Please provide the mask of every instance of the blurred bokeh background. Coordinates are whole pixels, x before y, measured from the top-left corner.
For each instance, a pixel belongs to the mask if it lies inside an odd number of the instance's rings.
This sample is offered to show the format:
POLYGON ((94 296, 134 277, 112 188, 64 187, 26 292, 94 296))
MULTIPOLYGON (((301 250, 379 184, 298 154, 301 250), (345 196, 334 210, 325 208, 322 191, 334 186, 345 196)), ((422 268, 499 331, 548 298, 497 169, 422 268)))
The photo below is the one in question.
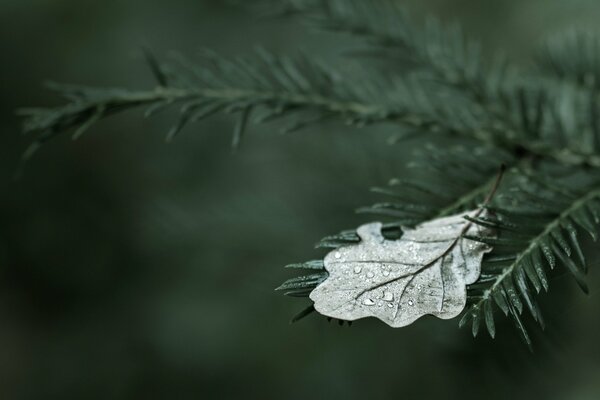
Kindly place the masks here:
MULTIPOLYGON (((583 296, 569 278, 556 278, 542 301, 548 325, 546 332, 533 331, 535 352, 531 355, 508 323, 501 323, 495 341, 483 335, 475 340, 455 323, 426 318, 405 329, 393 330, 376 321, 361 321, 350 328, 337 326, 316 315, 290 326, 288 318, 306 305, 306 301, 284 298, 272 290, 291 274, 280 266, 320 255, 311 248, 320 237, 366 221, 352 210, 373 200, 367 189, 403 173, 411 148, 385 144, 394 128, 358 129, 329 125, 283 137, 273 125, 252 127, 240 152, 232 154, 229 146, 232 121, 220 116, 188 128, 172 145, 163 143, 169 116, 145 120, 135 113, 105 120, 78 142, 63 138, 46 145, 28 166, 21 181, 10 179, 30 138, 21 136, 16 107, 58 104, 60 100, 42 88, 42 81, 145 88, 154 83, 138 51, 145 44, 161 55, 174 49, 190 55, 203 46, 228 54, 248 53, 256 43, 278 52, 304 51, 329 57, 348 48, 348 40, 334 35, 319 35, 289 20, 266 20, 221 0, 0 0, 0 399, 155 399, 262 398, 316 399, 435 398, 453 399, 488 398, 600 399, 600 272, 591 269, 591 296, 583 296)), ((574 26, 593 25, 600 17, 600 4, 595 0, 454 0, 417 0, 406 2, 419 13, 432 13, 446 20, 458 19, 471 35, 517 59, 525 59, 544 34, 574 26)))

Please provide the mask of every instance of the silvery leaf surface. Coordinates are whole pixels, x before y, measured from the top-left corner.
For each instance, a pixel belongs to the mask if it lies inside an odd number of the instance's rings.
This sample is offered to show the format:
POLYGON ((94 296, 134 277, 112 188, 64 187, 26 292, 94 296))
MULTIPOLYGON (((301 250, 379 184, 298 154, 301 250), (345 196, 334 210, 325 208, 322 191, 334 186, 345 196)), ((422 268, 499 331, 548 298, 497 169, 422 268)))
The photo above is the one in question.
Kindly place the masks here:
POLYGON ((314 302, 315 309, 321 314, 338 319, 351 321, 367 317, 376 317, 393 327, 407 326, 427 313, 443 319, 450 319, 460 314, 466 305, 466 286, 477 281, 480 276, 482 257, 492 249, 488 245, 465 238, 464 235, 491 237, 490 230, 469 222, 463 217, 476 215, 479 211, 472 211, 426 222, 412 229, 404 228, 402 237, 397 240, 386 240, 381 233, 382 223, 371 223, 362 226, 356 231, 361 240, 358 244, 339 248, 329 253, 324 260, 325 269, 329 272, 329 277, 311 292, 310 297, 314 302))

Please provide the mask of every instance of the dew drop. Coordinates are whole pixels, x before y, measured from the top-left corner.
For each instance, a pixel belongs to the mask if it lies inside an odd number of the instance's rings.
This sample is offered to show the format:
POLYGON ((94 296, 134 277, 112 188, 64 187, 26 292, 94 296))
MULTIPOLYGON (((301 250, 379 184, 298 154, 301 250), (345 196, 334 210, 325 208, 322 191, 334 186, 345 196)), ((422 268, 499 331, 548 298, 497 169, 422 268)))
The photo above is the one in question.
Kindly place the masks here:
POLYGON ((389 302, 393 300, 393 295, 392 293, 388 291, 384 291, 383 296, 383 298, 384 300, 389 302))
POLYGON ((390 272, 386 270, 384 272, 383 270, 383 275, 386 276, 386 277, 390 275, 390 272))
POLYGON ((354 273, 359 274, 362 270, 363 269, 359 266, 355 266, 354 269, 354 273))
POLYGON ((338 250, 337 252, 335 252, 334 256, 336 259, 340 259, 341 258, 341 254, 338 250))
POLYGON ((387 304, 389 308, 393 308, 394 305, 391 303, 389 303, 387 304))
POLYGON ((414 305, 414 301, 411 299, 408 300, 408 305, 411 306, 413 306, 414 305))
POLYGON ((371 306, 375 304, 375 303, 372 299, 368 298, 366 298, 363 300, 363 304, 369 306, 371 306))
POLYGON ((368 272, 367 274, 367 278, 372 278, 374 277, 374 273, 372 272, 368 272))

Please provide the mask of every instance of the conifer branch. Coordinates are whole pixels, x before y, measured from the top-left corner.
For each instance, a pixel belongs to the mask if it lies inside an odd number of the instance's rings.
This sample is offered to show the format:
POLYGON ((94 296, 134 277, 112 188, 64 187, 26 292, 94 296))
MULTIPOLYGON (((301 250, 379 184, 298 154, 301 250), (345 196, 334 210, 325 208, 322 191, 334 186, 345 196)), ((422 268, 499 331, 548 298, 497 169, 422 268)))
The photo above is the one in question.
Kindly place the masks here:
POLYGON ((568 81, 587 89, 598 90, 600 83, 600 39, 597 32, 591 32, 578 29, 573 29, 553 35, 544 41, 535 58, 536 65, 540 71, 564 81, 568 81))
MULTIPOLYGON (((303 58, 294 59, 274 56, 264 51, 258 51, 259 60, 240 59, 228 60, 208 52, 205 65, 194 65, 186 61, 184 67, 176 71, 173 67, 163 69, 171 71, 166 87, 167 78, 161 78, 161 85, 151 90, 142 91, 96 88, 52 84, 52 88, 68 99, 67 105, 54 108, 33 108, 19 110, 19 114, 25 117, 24 131, 37 133, 36 146, 63 132, 77 130, 76 138, 101 119, 113 114, 125 112, 141 106, 147 106, 146 117, 171 107, 179 107, 180 114, 169 137, 182 130, 188 123, 197 121, 219 112, 234 113, 245 112, 244 125, 252 112, 255 122, 264 122, 282 118, 291 119, 292 123, 286 130, 291 131, 317 123, 326 118, 336 117, 349 124, 363 125, 381 121, 394 121, 425 129, 434 125, 435 106, 415 99, 420 88, 410 82, 366 81, 362 79, 358 83, 349 78, 343 79, 330 69, 303 58)), ((153 60, 150 67, 156 72, 158 68, 153 60)))
MULTIPOLYGON (((38 137, 25 156, 30 156, 40 144, 65 131, 75 130, 75 139, 104 117, 145 105, 149 107, 146 116, 172 106, 179 106, 180 115, 168 135, 171 139, 188 124, 220 112, 241 113, 236 132, 244 132, 248 121, 260 122, 284 117, 292 121, 286 131, 297 130, 330 118, 338 118, 349 124, 364 125, 384 121, 397 123, 425 133, 440 132, 475 139, 502 147, 514 153, 553 158, 565 163, 600 166, 600 129, 582 130, 579 125, 592 123, 593 128, 600 126, 597 114, 597 96, 582 101, 581 95, 563 95, 570 103, 551 101, 558 93, 543 82, 523 87, 519 78, 507 73, 503 63, 491 68, 485 68, 478 51, 472 51, 460 31, 444 31, 438 22, 421 32, 407 19, 406 14, 396 3, 375 1, 368 4, 354 0, 337 0, 333 3, 305 0, 293 2, 298 11, 327 25, 351 31, 355 21, 367 21, 367 27, 358 30, 388 44, 395 43, 399 49, 421 59, 423 68, 434 74, 434 79, 418 74, 399 77, 369 77, 341 76, 331 68, 302 58, 277 57, 264 51, 258 51, 258 60, 240 58, 229 60, 209 52, 202 54, 206 62, 196 65, 183 59, 180 67, 164 66, 146 51, 149 64, 160 85, 155 89, 144 91, 113 89, 99 89, 53 85, 70 100, 65 106, 45 109, 25 109, 20 112, 25 118, 25 131, 37 131, 38 137), (569 128, 574 132, 564 132, 572 123, 569 116, 561 115, 561 110, 572 107, 574 115, 579 115, 581 107, 590 108, 590 114, 569 128), (594 142, 593 153, 580 143, 594 142), (389 22, 379 24, 375 17, 381 17, 389 22), (370 17, 366 11, 373 9, 375 14, 370 17)), ((238 144, 241 138, 236 137, 233 142, 238 144)))
POLYGON ((600 216, 600 184, 596 170, 582 175, 570 173, 560 178, 558 183, 550 183, 541 175, 530 175, 520 183, 519 191, 522 203, 510 206, 499 205, 489 209, 494 218, 474 219, 473 222, 496 229, 500 235, 497 240, 481 239, 496 246, 482 266, 482 278, 470 288, 471 305, 461 321, 461 326, 470 321, 473 325, 473 334, 477 333, 482 314, 489 334, 495 336, 493 309, 494 304, 512 318, 526 343, 532 344, 521 318, 524 303, 534 318, 542 327, 544 323, 531 287, 538 293, 543 289, 548 290, 547 266, 554 270, 556 265, 561 265, 572 274, 583 291, 587 293, 587 286, 585 282, 586 262, 578 237, 578 230, 587 231, 596 241, 600 216), (544 196, 545 204, 533 207, 532 201, 544 196), (574 180, 574 183, 566 184, 567 179, 574 180))
MULTIPOLYGON (((529 110, 524 109, 522 104, 516 108, 511 103, 522 103, 527 90, 545 93, 545 99, 533 105, 538 115, 533 118, 540 122, 544 119, 553 118, 568 104, 553 105, 547 100, 560 96, 566 99, 563 88, 548 80, 540 80, 535 73, 511 66, 504 57, 496 56, 491 64, 484 61, 479 44, 468 40, 457 25, 447 27, 434 18, 429 18, 423 28, 417 25, 403 6, 396 2, 382 0, 366 3, 360 0, 288 0, 288 9, 307 19, 323 29, 347 33, 365 37, 375 44, 395 54, 417 62, 417 70, 429 75, 437 82, 448 86, 470 99, 469 108, 480 109, 480 114, 476 113, 479 125, 463 127, 447 127, 457 133, 487 141, 493 141, 510 149, 524 149, 531 154, 542 156, 550 156, 562 162, 600 166, 600 146, 595 146, 595 154, 577 149, 573 143, 554 143, 539 136, 543 133, 532 131, 532 125, 524 126, 520 122, 527 122, 529 110)), ((549 41, 540 59, 540 66, 561 78, 568 77, 579 83, 586 81, 588 86, 600 81, 597 76, 600 47, 597 37, 584 32, 574 32, 549 41)), ((555 121, 548 129, 560 131, 564 126, 557 125, 565 121, 555 121)), ((590 107, 598 108, 597 95, 592 95, 590 107)), ((600 141, 600 134, 596 128, 592 140, 596 142, 600 141)), ((579 103, 575 109, 588 105, 579 103)), ((445 115, 442 120, 449 121, 445 115)))

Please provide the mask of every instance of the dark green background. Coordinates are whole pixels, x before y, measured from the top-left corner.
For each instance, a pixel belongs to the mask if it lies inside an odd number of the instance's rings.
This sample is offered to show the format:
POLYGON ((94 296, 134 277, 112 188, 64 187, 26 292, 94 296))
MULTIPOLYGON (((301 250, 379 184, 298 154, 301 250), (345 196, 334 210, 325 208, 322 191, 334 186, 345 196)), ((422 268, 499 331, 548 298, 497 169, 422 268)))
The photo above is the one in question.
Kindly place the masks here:
MULTIPOLYGON (((569 277, 553 279, 550 294, 540 296, 549 327, 542 333, 532 326, 536 353, 530 354, 509 323, 500 323, 497 339, 472 338, 467 330, 459 330, 456 322, 426 318, 407 328, 393 330, 376 321, 362 321, 349 328, 328 323, 315 315, 294 326, 287 319, 307 303, 282 297, 272 289, 291 274, 280 266, 319 256, 311 247, 320 237, 367 221, 352 210, 373 200, 367 189, 403 172, 402 166, 410 159, 410 147, 385 145, 393 127, 360 130, 330 125, 286 136, 278 136, 276 124, 252 127, 241 151, 232 156, 229 146, 232 121, 221 116, 189 128, 171 146, 163 143, 170 116, 145 121, 135 114, 110 118, 77 142, 64 138, 48 144, 28 166, 21 181, 11 181, 19 156, 31 139, 19 135, 19 120, 13 115, 16 107, 58 104, 60 100, 40 87, 44 80, 95 85, 149 87, 154 84, 138 50, 147 44, 159 55, 175 49, 190 54, 203 45, 227 54, 247 53, 258 42, 273 50, 291 53, 300 49, 326 56, 348 49, 348 40, 334 35, 319 36, 290 21, 266 21, 218 0, 143 0, 0 0, 0 399, 197 399, 216 398, 365 399, 386 398, 493 398, 600 399, 600 328, 598 268, 591 268, 591 296, 582 295, 569 277)), ((525 1, 409 1, 418 10, 461 21, 472 36, 517 58, 524 58, 545 33, 574 26, 593 26, 600 16, 600 7, 595 0, 541 0, 525 1)))

